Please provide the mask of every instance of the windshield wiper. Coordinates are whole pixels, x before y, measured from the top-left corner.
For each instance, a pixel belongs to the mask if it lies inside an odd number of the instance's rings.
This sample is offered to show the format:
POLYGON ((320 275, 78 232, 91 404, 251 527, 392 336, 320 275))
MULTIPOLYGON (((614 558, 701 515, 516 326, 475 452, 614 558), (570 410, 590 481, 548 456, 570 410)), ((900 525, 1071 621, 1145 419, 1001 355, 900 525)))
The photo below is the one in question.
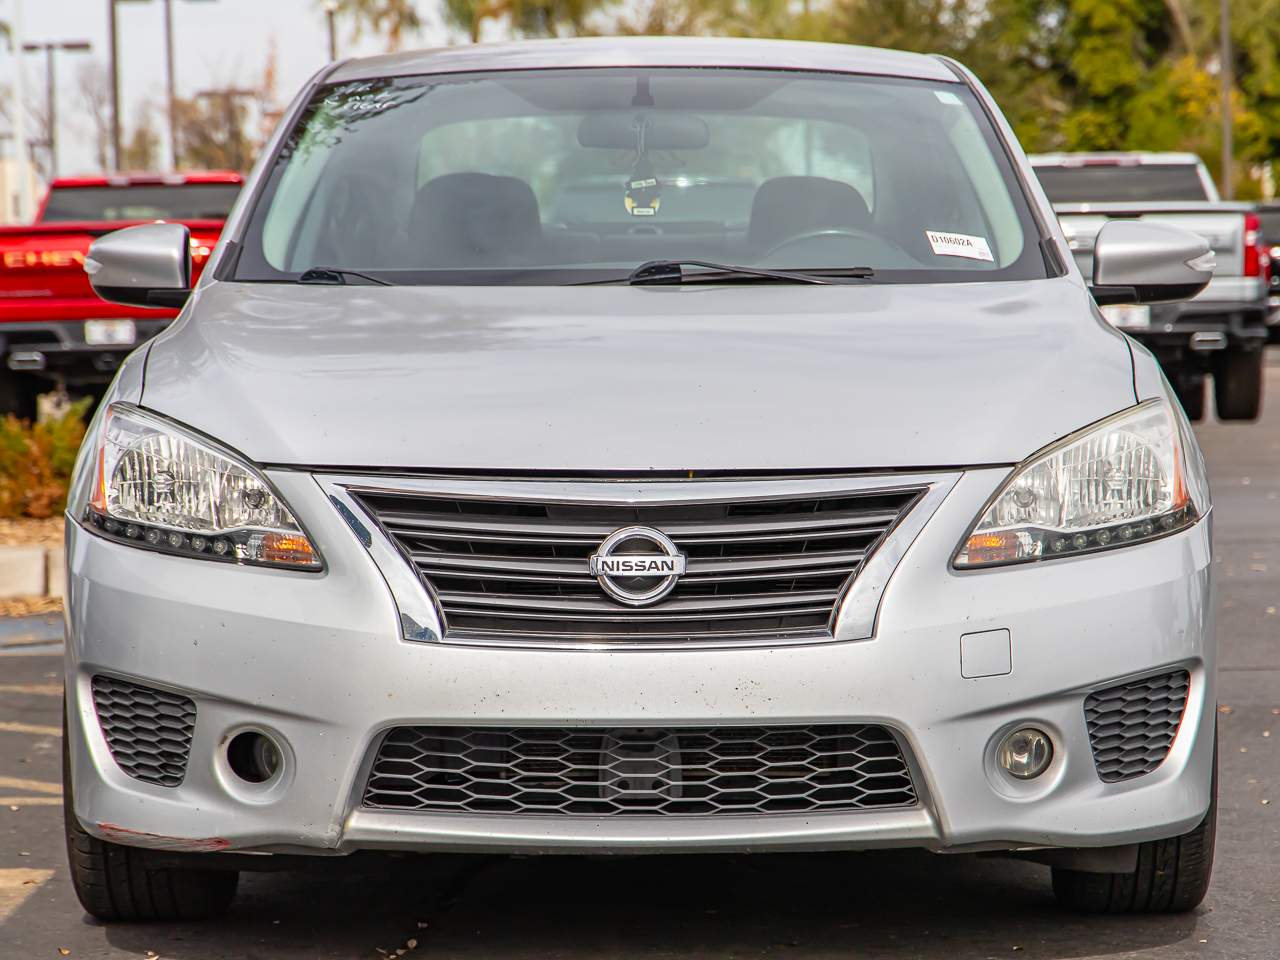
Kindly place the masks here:
POLYGON ((355 270, 322 266, 316 266, 304 271, 298 278, 299 283, 346 285, 347 277, 354 277, 376 285, 394 285, 387 281, 355 270))
POLYGON ((875 275, 870 267, 857 267, 804 270, 787 270, 738 266, 696 259, 659 260, 643 262, 631 272, 625 281, 630 285, 653 284, 675 284, 691 281, 717 281, 760 278, 796 283, 829 284, 842 279, 869 279, 875 275), (703 268, 699 273, 687 274, 682 269, 687 266, 703 268))

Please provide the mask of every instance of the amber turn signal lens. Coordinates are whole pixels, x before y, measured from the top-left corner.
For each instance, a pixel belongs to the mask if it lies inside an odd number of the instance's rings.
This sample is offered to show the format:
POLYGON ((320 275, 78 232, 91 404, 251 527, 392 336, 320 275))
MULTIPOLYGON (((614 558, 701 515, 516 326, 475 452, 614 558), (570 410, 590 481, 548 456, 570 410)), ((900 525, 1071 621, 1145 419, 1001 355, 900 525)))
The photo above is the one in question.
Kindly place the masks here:
POLYGON ((313 567, 319 567, 319 560, 309 540, 303 536, 274 533, 268 533, 263 538, 259 552, 259 560, 264 562, 313 567))
POLYGON ((965 551, 971 564, 1007 562, 1018 558, 1018 541, 1013 533, 982 533, 971 535, 967 541, 965 551))

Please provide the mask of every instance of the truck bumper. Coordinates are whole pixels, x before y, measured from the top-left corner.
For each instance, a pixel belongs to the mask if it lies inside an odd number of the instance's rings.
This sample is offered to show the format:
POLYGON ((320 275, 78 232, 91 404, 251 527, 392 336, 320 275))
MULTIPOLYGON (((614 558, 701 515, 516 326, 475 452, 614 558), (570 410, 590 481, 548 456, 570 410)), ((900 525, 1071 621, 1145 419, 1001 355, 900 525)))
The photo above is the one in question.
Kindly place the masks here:
POLYGON ((0 352, 6 370, 33 374, 73 386, 83 386, 109 383, 123 360, 135 348, 158 334, 171 323, 170 319, 139 319, 130 321, 134 327, 134 337, 130 342, 115 344, 88 343, 86 339, 86 321, 34 322, 5 322, 0 325, 0 352))

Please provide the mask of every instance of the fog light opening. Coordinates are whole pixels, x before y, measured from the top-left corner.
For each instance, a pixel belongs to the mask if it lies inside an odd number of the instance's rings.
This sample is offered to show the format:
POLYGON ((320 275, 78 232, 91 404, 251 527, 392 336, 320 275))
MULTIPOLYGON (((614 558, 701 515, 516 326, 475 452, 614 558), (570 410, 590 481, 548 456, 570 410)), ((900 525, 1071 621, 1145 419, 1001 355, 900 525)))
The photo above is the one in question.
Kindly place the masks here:
POLYGON ((1051 764, 1054 753, 1052 741, 1047 733, 1035 728, 1028 727, 1018 729, 1007 735, 1002 741, 998 750, 997 759, 999 766, 1012 776, 1021 780, 1031 780, 1043 774, 1051 764))
POLYGON ((227 762, 232 772, 239 778, 247 783, 258 784, 264 783, 274 778, 282 766, 282 752, 275 742, 264 734, 254 731, 245 731, 232 738, 227 747, 227 762))

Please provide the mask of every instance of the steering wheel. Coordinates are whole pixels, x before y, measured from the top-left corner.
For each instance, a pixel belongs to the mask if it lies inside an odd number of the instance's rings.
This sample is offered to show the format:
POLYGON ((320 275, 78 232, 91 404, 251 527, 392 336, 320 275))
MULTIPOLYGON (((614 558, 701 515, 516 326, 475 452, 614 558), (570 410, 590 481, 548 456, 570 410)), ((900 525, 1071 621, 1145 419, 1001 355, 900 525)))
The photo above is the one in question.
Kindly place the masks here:
POLYGON ((807 241, 826 241, 839 240, 872 241, 879 245, 883 245, 884 241, 872 233, 851 228, 828 228, 809 231, 789 237, 774 246, 765 253, 763 259, 767 259, 791 246, 797 245, 807 241))

